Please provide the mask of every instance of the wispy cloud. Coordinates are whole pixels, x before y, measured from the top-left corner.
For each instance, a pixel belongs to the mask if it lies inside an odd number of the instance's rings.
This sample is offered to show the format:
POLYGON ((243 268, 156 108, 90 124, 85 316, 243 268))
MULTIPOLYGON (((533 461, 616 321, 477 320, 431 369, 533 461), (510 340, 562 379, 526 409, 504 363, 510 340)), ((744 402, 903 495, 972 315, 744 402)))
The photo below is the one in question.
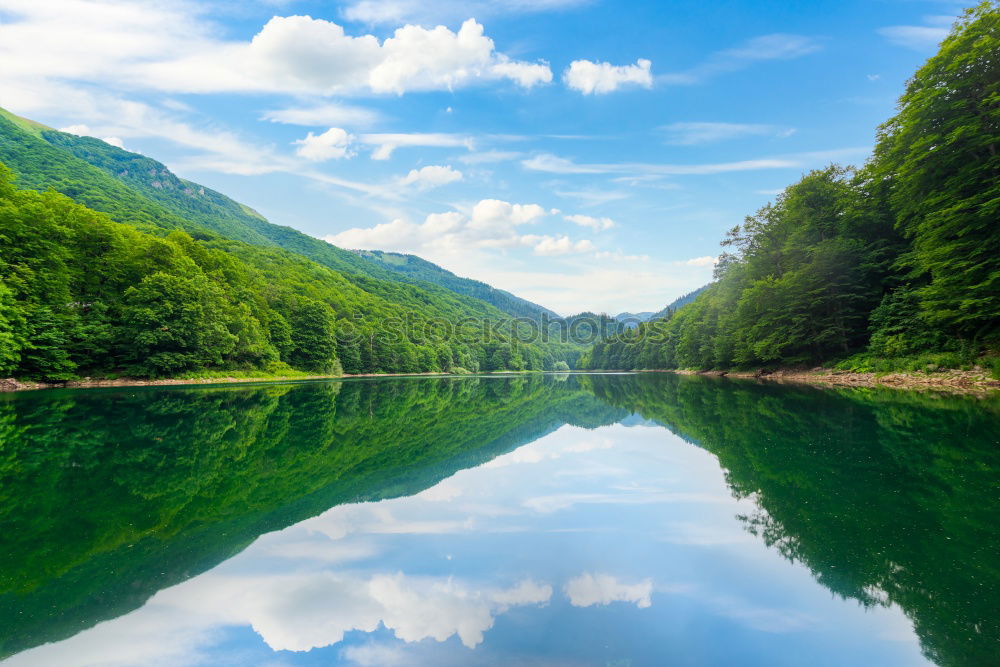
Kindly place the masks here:
POLYGON ((549 154, 542 154, 523 161, 522 165, 529 170, 560 174, 598 174, 647 173, 667 175, 707 175, 731 172, 802 167, 802 161, 785 158, 768 158, 722 163, 684 165, 670 164, 628 163, 612 163, 580 164, 568 159, 549 154))
POLYGON ((264 112, 261 119, 277 123, 319 127, 334 127, 367 128, 382 120, 382 115, 374 110, 352 105, 325 103, 313 106, 297 107, 269 110, 264 112))
POLYGON ((892 44, 913 50, 926 52, 934 50, 949 33, 950 27, 954 20, 953 16, 932 15, 923 17, 924 25, 897 25, 880 28, 876 31, 892 44))
POLYGON ((736 47, 720 51, 713 54, 700 64, 686 71, 662 74, 656 77, 657 82, 669 85, 688 85, 698 83, 721 74, 743 70, 759 62, 775 60, 791 60, 819 51, 822 47, 820 41, 811 37, 793 34, 777 33, 755 37, 736 47))
POLYGON ((763 124, 745 124, 718 122, 678 122, 660 128, 667 134, 667 143, 677 145, 694 145, 718 142, 748 136, 769 136, 781 138, 788 137, 795 133, 795 129, 763 124))
POLYGON ((870 149, 861 147, 808 152, 788 155, 719 163, 691 164, 670 164, 627 162, 615 163, 579 163, 567 158, 550 154, 540 154, 522 161, 522 166, 528 170, 567 175, 592 175, 615 174, 658 176, 675 175, 711 175, 724 173, 776 169, 806 168, 829 161, 864 156, 870 149))
POLYGON ((372 159, 379 160, 385 160, 390 158, 396 149, 407 147, 464 147, 471 151, 475 147, 472 138, 464 135, 441 133, 376 133, 360 135, 360 142, 374 147, 372 154, 372 159))

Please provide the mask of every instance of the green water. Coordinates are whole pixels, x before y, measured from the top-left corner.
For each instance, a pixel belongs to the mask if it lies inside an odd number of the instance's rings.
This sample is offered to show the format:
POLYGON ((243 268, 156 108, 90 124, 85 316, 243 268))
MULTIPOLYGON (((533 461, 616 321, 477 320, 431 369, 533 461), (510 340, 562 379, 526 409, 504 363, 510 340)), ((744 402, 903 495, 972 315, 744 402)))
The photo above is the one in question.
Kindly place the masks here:
POLYGON ((1000 400, 872 390, 823 390, 694 377, 619 374, 373 380, 232 387, 35 392, 0 397, 0 655, 14 664, 353 664, 802 664, 895 664, 988 665, 998 660, 1000 400))

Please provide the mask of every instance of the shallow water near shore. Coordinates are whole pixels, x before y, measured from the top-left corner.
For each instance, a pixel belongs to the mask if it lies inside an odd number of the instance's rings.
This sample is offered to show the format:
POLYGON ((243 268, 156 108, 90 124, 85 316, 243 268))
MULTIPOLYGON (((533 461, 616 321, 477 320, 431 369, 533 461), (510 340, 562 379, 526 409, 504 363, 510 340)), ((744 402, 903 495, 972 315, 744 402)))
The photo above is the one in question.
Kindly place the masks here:
POLYGON ((997 481, 1000 470, 1000 402, 996 398, 928 395, 874 388, 818 388, 667 374, 398 378, 218 387, 59 390, 0 395, 0 653, 6 665, 311 665, 315 664, 766 665, 841 665, 988 664, 998 653, 997 481))

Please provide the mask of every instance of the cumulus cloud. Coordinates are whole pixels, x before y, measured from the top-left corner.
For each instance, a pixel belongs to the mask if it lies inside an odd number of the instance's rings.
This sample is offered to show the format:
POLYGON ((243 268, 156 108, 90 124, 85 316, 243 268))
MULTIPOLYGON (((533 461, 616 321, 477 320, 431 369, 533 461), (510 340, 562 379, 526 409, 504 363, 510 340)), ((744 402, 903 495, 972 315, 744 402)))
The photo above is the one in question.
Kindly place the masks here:
POLYGON ((699 257, 690 259, 685 262, 686 265, 691 266, 704 267, 713 266, 717 263, 718 259, 717 257, 709 256, 699 257))
POLYGON ((586 239, 574 240, 565 235, 521 234, 518 228, 534 223, 554 213, 537 204, 517 204, 495 199, 484 199, 475 204, 469 213, 454 211, 430 214, 420 223, 397 219, 368 228, 354 228, 323 238, 336 245, 349 248, 390 250, 436 256, 444 255, 459 256, 476 249, 505 249, 526 248, 541 256, 553 256, 587 252, 594 249, 592 242, 586 239))
POLYGON ((463 174, 449 166, 432 165, 412 170, 405 176, 399 179, 399 184, 405 186, 413 186, 420 190, 428 190, 462 180, 463 174))
POLYGON ((580 91, 583 95, 608 93, 626 85, 636 85, 646 88, 652 87, 653 79, 650 71, 651 61, 647 59, 638 59, 635 65, 614 66, 606 62, 594 62, 587 60, 579 60, 573 61, 563 75, 564 81, 568 87, 580 91))
POLYGON ((576 214, 565 216, 565 219, 580 226, 587 227, 596 231, 603 231, 611 228, 615 226, 615 222, 611 218, 605 217, 598 218, 586 215, 576 214))
POLYGON ((647 608, 651 606, 651 596, 653 588, 653 582, 649 579, 633 584, 626 584, 609 575, 584 573, 566 583, 564 590, 572 605, 578 607, 586 607, 596 605, 606 605, 617 601, 634 603, 638 608, 647 608))
POLYGON ((402 94, 414 90, 449 90, 479 82, 508 80, 526 89, 552 80, 551 69, 544 63, 515 61, 497 50, 481 24, 469 18, 455 31, 443 26, 402 25, 383 41, 371 34, 350 34, 338 23, 308 16, 274 16, 249 40, 220 40, 218 29, 205 19, 206 6, 184 0, 168 3, 140 0, 134 2, 53 0, 42 3, 21 1, 4 2, 5 19, 0 27, 0 58, 7 64, 2 76, 35 79, 46 77, 102 83, 112 82, 139 88, 192 93, 244 92, 319 95, 365 92, 402 94))
POLYGON ((315 135, 310 131, 305 138, 292 142, 297 145, 296 154, 308 160, 317 162, 349 157, 353 154, 350 149, 353 137, 343 129, 334 127, 319 135, 315 135))
POLYGON ((566 255, 566 254, 586 252, 594 249, 594 244, 590 241, 585 239, 574 242, 567 236, 563 235, 558 237, 546 236, 528 236, 522 237, 522 241, 531 245, 532 243, 535 254, 546 256, 566 255))
POLYGON ((337 23, 308 16, 275 16, 248 42, 218 43, 212 48, 183 57, 139 66, 137 71, 154 86, 186 92, 278 92, 326 95, 362 92, 403 94, 410 91, 449 90, 483 81, 507 79, 527 89, 551 80, 551 72, 546 64, 514 61, 495 50, 494 41, 485 35, 484 27, 473 19, 466 20, 456 32, 442 25, 427 29, 417 25, 403 25, 382 42, 370 34, 351 36, 337 23))
POLYGON ((84 124, 76 124, 58 129, 59 131, 76 135, 97 138, 109 144, 118 148, 125 149, 124 141, 119 137, 113 136, 100 136, 88 126, 84 124))

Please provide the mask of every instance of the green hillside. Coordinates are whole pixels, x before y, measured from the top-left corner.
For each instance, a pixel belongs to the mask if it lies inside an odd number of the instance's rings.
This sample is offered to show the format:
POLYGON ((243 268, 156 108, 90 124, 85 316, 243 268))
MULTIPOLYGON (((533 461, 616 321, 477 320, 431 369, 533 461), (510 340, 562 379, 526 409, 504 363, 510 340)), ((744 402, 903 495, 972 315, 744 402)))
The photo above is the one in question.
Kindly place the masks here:
POLYGON ((833 166, 809 173, 725 236, 714 283, 676 314, 598 343, 580 362, 586 368, 673 368, 718 369, 834 363, 847 370, 874 372, 989 366, 1000 380, 1000 82, 1000 4, 990 2, 966 12, 932 58, 913 76, 899 101, 897 114, 878 129, 874 154, 861 169, 833 166))
POLYGON ((559 315, 553 311, 482 282, 460 277, 435 264, 413 255, 379 251, 355 250, 357 255, 377 265, 407 278, 437 284, 459 294, 470 296, 486 302, 515 317, 522 317, 534 320, 549 319, 559 319, 559 315))
MULTIPOLYGON (((252 245, 277 246, 302 255, 330 268, 346 273, 417 285, 429 290, 428 282, 458 294, 482 300, 513 316, 540 319, 542 312, 551 318, 559 317, 554 312, 478 281, 461 278, 438 266, 414 256, 380 252, 356 253, 342 249, 291 228, 273 224, 254 210, 211 189, 176 176, 165 165, 151 158, 121 149, 95 138, 60 132, 4 111, 4 118, 49 145, 98 169, 160 207, 161 219, 171 227, 193 224, 231 239, 243 241, 252 245), (388 262, 387 255, 395 259, 388 262)), ((21 145, 30 155, 8 145, 0 154, 0 158, 17 173, 26 172, 31 180, 23 183, 36 189, 51 187, 71 196, 87 196, 82 192, 71 194, 62 190, 57 182, 46 181, 52 175, 46 172, 30 174, 39 145, 21 140, 21 145)), ((115 216, 118 211, 92 199, 78 199, 82 203, 115 216)))
POLYGON ((509 322, 493 328, 482 323, 507 320, 507 314, 484 302, 429 283, 412 284, 383 279, 377 266, 349 252, 291 230, 274 226, 228 198, 172 176, 161 164, 93 140, 39 128, 7 115, 0 119, 0 160, 15 172, 17 189, 5 170, 0 182, 0 375, 56 380, 105 375, 162 376, 208 369, 297 369, 319 372, 424 372, 460 368, 479 370, 552 368, 573 346, 539 342, 517 343, 531 333, 509 322), (311 256, 282 247, 265 233, 278 239, 285 232, 293 249, 299 242, 311 256), (76 153, 104 166, 93 166, 76 153))

